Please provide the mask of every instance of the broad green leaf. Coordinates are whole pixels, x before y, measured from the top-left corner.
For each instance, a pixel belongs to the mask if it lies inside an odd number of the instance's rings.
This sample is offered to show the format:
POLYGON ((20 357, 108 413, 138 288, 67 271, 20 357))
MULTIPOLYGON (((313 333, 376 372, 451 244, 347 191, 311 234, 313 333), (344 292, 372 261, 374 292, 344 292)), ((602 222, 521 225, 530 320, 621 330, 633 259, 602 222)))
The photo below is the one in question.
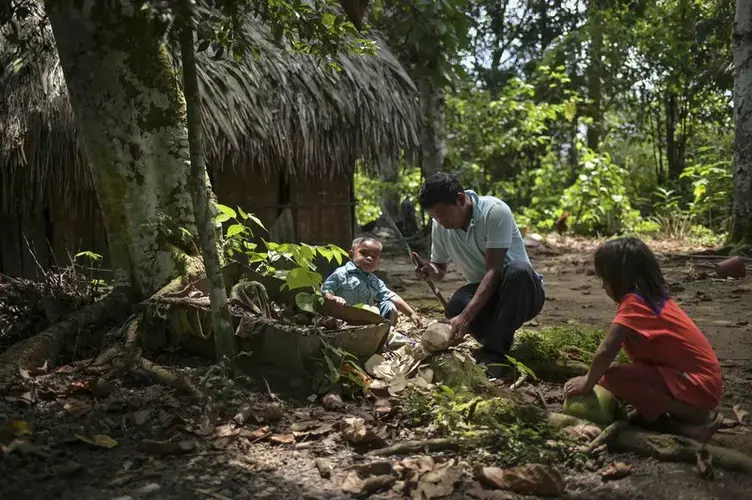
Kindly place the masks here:
POLYGON ((301 310, 312 313, 316 313, 316 306, 320 303, 322 298, 319 294, 313 293, 303 292, 299 292, 295 297, 296 304, 301 310))
POLYGON ((240 207, 239 206, 237 207, 239 215, 245 220, 249 219, 249 215, 240 207))
POLYGON ((230 226, 229 226, 227 230, 226 235, 227 238, 231 238, 234 236, 244 233, 246 229, 246 227, 241 224, 234 224, 230 226))
POLYGON ((225 205, 220 204, 216 204, 217 208, 220 212, 222 214, 224 214, 228 216, 228 218, 236 218, 237 214, 234 209, 225 205))

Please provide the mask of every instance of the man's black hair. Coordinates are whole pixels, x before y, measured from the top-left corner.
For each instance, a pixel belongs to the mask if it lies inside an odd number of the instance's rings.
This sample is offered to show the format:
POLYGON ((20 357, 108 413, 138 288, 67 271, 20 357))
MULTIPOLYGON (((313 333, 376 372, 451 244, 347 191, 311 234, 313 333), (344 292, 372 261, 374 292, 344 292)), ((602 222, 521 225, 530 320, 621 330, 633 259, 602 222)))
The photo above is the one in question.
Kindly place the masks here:
POLYGON ((637 238, 627 237, 611 240, 601 245, 596 251, 594 258, 595 270, 598 276, 610 286, 615 300, 620 301, 628 292, 638 293, 655 310, 659 309, 669 296, 665 280, 656 257, 647 245, 637 238))
POLYGON ((430 209, 439 204, 454 205, 457 201, 458 194, 464 192, 464 190, 458 179, 453 175, 443 172, 439 172, 427 178, 422 185, 418 197, 419 203, 423 209, 430 209))

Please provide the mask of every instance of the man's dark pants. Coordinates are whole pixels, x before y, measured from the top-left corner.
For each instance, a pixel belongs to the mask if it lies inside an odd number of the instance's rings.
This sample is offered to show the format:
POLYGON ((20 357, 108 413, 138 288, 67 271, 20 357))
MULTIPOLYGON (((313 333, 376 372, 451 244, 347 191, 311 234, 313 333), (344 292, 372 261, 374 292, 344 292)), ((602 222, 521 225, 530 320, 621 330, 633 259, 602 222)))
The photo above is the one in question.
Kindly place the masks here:
MULTIPOLYGON (((481 357, 488 361, 504 361, 504 355, 509 353, 512 345, 514 334, 524 323, 536 317, 543 307, 545 296, 541 280, 529 264, 524 261, 512 261, 504 269, 496 290, 486 305, 469 325, 469 331, 482 346, 481 357)), ((457 290, 451 298, 446 309, 446 318, 452 318, 460 314, 470 302, 480 284, 467 284, 457 290)))

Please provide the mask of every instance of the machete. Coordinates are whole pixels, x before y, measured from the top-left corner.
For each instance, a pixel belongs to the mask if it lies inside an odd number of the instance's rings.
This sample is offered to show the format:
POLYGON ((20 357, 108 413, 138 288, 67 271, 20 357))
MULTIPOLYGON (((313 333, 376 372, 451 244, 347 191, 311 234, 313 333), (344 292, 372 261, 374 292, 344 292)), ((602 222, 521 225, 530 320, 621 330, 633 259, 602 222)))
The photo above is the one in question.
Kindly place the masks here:
MULTIPOLYGON (((425 265, 417 253, 413 252, 411 248, 394 221, 383 203, 381 204, 382 215, 390 227, 395 233, 400 242, 405 248, 411 260, 415 266, 416 270, 425 265)), ((426 281, 433 294, 440 303, 445 311, 447 307, 447 302, 441 293, 430 279, 424 280, 426 281)))

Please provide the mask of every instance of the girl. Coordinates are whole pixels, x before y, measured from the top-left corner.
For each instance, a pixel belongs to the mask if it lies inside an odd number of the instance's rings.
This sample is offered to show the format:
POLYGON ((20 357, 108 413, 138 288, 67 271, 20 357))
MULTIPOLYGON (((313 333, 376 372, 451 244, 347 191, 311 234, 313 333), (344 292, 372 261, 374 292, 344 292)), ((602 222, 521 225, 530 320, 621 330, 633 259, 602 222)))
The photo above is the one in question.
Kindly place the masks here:
POLYGON ((695 324, 669 295, 666 284, 655 255, 643 242, 635 238, 621 238, 607 242, 598 248, 595 254, 595 270, 607 295, 619 304, 617 313, 604 339, 597 350, 588 374, 568 381, 564 387, 566 396, 589 393, 597 383, 634 407, 638 415, 648 422, 654 422, 660 417, 665 417, 673 432, 703 441, 707 441, 720 426, 723 417, 715 410, 721 401, 722 381, 719 362, 711 346, 695 324), (627 365, 610 366, 623 346, 632 363, 627 365))

